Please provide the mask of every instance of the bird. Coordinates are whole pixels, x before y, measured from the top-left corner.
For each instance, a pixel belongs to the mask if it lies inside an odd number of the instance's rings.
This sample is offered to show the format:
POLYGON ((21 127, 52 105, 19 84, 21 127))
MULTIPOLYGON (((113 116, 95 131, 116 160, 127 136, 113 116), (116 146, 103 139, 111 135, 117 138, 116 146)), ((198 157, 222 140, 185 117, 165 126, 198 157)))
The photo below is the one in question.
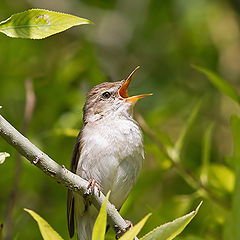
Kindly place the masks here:
MULTIPOLYGON (((143 164, 144 156, 143 134, 138 123, 133 117, 133 107, 138 100, 153 94, 145 94, 129 97, 127 91, 129 85, 135 73, 139 68, 138 65, 130 74, 126 79, 114 82, 105 82, 96 86, 88 92, 83 110, 83 126, 79 133, 74 146, 71 159, 70 170, 81 177, 90 182, 93 181, 105 195, 111 190, 111 194, 109 200, 119 210, 125 201, 136 182, 143 164)), ((67 203, 67 210, 68 230, 71 239, 75 231, 75 220, 78 240, 91 240, 93 227, 98 214, 98 212, 92 204, 87 201, 85 197, 68 190, 67 203)))

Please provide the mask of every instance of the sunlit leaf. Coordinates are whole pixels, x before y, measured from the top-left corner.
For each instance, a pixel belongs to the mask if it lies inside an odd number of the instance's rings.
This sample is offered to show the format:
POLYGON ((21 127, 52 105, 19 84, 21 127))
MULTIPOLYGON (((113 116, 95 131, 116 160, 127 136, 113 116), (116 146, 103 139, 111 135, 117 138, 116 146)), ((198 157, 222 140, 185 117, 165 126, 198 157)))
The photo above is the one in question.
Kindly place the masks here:
POLYGON ((58 128, 60 129, 55 129, 54 132, 56 135, 60 135, 70 137, 77 137, 79 133, 79 129, 75 129, 69 128, 62 129, 58 128))
POLYGON ((172 156, 174 160, 178 160, 178 158, 184 144, 187 134, 189 134, 190 131, 192 127, 200 109, 200 108, 202 101, 200 100, 195 106, 192 111, 191 114, 188 119, 185 125, 176 142, 174 147, 171 152, 170 150, 169 152, 172 156))
POLYGON ((134 239, 140 231, 145 224, 148 219, 151 215, 151 213, 150 213, 147 215, 141 220, 132 228, 123 235, 119 240, 127 240, 134 239))
POLYGON ((170 240, 174 238, 181 233, 188 224, 194 217, 197 213, 202 203, 202 201, 198 206, 195 211, 193 211, 190 213, 173 221, 160 226, 156 228, 152 231, 147 234, 143 237, 142 236, 141 240, 170 240))
POLYGON ((20 13, 14 14, 6 20, 0 23, 0 31, 10 37, 19 38, 41 39, 63 31, 68 29, 74 26, 85 24, 90 24, 91 22, 89 20, 68 14, 61 13, 42 9, 32 9, 20 13))
POLYGON ((217 163, 209 165, 209 184, 214 187, 220 190, 220 191, 224 190, 230 193, 233 191, 234 187, 235 176, 232 170, 229 168, 221 164, 215 164, 217 163))
POLYGON ((107 221, 107 202, 109 198, 110 194, 110 192, 108 192, 99 212, 99 213, 93 228, 92 239, 93 240, 104 240, 105 236, 107 221))
POLYGON ((205 184, 207 183, 208 179, 208 170, 210 157, 211 143, 212 130, 214 125, 213 123, 210 123, 207 128, 204 134, 203 140, 202 155, 202 164, 201 173, 200 177, 202 182, 205 184))
POLYGON ((172 164, 170 160, 168 159, 157 145, 150 143, 151 144, 146 143, 145 145, 145 149, 148 156, 149 157, 154 158, 158 164, 158 165, 161 170, 165 170, 171 167, 172 164))
POLYGON ((221 92, 232 99, 233 100, 239 104, 240 102, 240 97, 235 89, 226 81, 215 73, 205 68, 200 66, 192 65, 192 67, 201 72, 205 74, 211 83, 221 92))
POLYGON ((28 212, 36 221, 37 222, 41 233, 44 240, 63 240, 61 236, 48 224, 46 220, 43 219, 43 218, 33 211, 25 208, 24 210, 28 212))
POLYGON ((10 154, 5 152, 0 152, 0 164, 4 163, 5 159, 8 157, 10 157, 10 154))

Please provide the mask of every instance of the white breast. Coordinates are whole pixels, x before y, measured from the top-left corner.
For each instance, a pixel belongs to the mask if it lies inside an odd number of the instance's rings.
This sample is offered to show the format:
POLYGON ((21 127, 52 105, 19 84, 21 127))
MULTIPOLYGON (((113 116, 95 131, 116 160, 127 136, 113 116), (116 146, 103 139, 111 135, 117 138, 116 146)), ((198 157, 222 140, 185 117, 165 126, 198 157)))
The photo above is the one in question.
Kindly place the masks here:
POLYGON ((111 191, 110 201, 118 208, 123 204, 132 188, 135 184, 141 170, 144 157, 144 150, 141 130, 136 122, 132 119, 122 118, 124 119, 113 119, 101 120, 94 124, 87 124, 83 130, 82 135, 82 148, 77 170, 77 174, 81 176, 87 180, 94 179, 101 188, 105 195, 110 189, 111 191))

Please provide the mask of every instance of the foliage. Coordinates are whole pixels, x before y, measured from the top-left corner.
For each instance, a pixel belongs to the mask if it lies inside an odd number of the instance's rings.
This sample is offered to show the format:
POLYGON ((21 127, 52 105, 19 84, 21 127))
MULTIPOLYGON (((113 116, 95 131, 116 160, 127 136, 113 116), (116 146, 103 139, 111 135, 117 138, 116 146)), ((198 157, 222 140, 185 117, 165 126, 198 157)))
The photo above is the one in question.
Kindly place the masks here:
POLYGON ((215 87, 219 89, 219 91, 220 91, 227 96, 238 103, 240 103, 240 98, 237 92, 229 83, 213 72, 205 68, 198 66, 193 65, 194 68, 204 73, 215 87))
POLYGON ((191 213, 190 213, 171 222, 158 227, 153 230, 145 235, 141 240, 169 240, 173 239, 182 232, 184 228, 185 228, 198 212, 199 209, 202 203, 203 202, 201 202, 194 212, 193 210, 191 213))
POLYGON ((109 198, 110 194, 110 191, 106 196, 106 197, 102 205, 95 223, 93 228, 92 239, 93 240, 103 240, 105 239, 105 235, 107 222, 107 202, 109 198))
POLYGON ((25 209, 25 211, 26 211, 35 219, 38 224, 40 231, 44 240, 63 240, 60 236, 43 218, 33 211, 28 209, 25 209))
MULTIPOLYGON (((158 239, 159 240, 170 240, 177 236, 177 235, 181 233, 186 226, 193 218, 197 213, 202 203, 200 203, 196 210, 186 215, 171 222, 158 227, 148 233, 141 239, 144 240, 158 239)), ((105 238, 106 227, 107 219, 107 202, 109 198, 110 192, 109 192, 106 197, 104 201, 100 210, 93 229, 92 240, 104 240, 105 238)), ((60 240, 62 239, 48 223, 41 217, 33 211, 28 209, 25 209, 37 222, 41 233, 44 240, 49 240, 53 239, 60 240)), ((126 232, 123 236, 118 239, 121 240, 125 240, 134 239, 141 230, 144 225, 150 216, 152 214, 148 214, 132 228, 126 232)))
POLYGON ((235 186, 233 194, 232 204, 232 208, 228 225, 226 226, 227 230, 226 229, 225 239, 236 239, 240 238, 240 231, 239 227, 240 221, 240 210, 239 206, 240 196, 240 152, 239 148, 240 140, 240 118, 234 115, 233 114, 231 121, 232 130, 234 145, 233 157, 234 161, 235 175, 235 186))
POLYGON ((152 214, 149 214, 147 215, 134 226, 129 230, 121 237, 120 236, 120 240, 125 240, 134 239, 138 234, 141 230, 142 228, 145 224, 148 219, 151 215, 152 214))
MULTIPOLYGON (((239 169, 238 165, 239 159, 239 80, 240 76, 239 65, 240 47, 239 20, 240 10, 235 1, 197 1, 193 0, 151 1, 140 0, 136 2, 117 0, 104 2, 97 0, 90 3, 84 0, 70 1, 44 1, 40 3, 35 1, 13 1, 1 0, 1 19, 6 19, 12 14, 30 8, 45 8, 69 13, 93 20, 97 26, 80 29, 74 28, 62 34, 58 34, 41 41, 30 41, 26 39, 11 39, 2 34, 0 38, 0 97, 1 113, 18 129, 22 129, 25 107, 25 79, 32 79, 36 98, 36 104, 32 119, 27 127, 26 136, 45 152, 62 164, 68 167, 77 130, 82 126, 82 109, 87 91, 93 86, 104 81, 124 79, 135 66, 140 65, 141 69, 135 77, 129 90, 134 94, 153 92, 153 97, 143 100, 136 105, 137 112, 142 114, 144 122, 144 136, 146 155, 143 169, 136 185, 121 210, 123 217, 135 223, 149 212, 153 213, 138 235, 143 236, 159 225, 177 218, 188 212, 203 199, 205 203, 196 217, 177 239, 192 240, 239 239, 239 169), (204 75, 188 66, 194 62, 204 75), (179 150, 174 152, 176 145, 179 150)), ((63 187, 55 183, 22 159, 22 168, 10 235, 12 239, 16 236, 20 239, 36 239, 40 236, 34 224, 22 211, 24 206, 44 215, 64 239, 68 238, 66 223, 66 193, 63 187)), ((15 176, 16 152, 0 138, 0 150, 10 153, 11 159, 0 166, 0 221, 5 223, 15 176)), ((114 239, 114 233, 110 230, 106 235, 106 239, 114 239)))
POLYGON ((67 14, 41 9, 32 9, 23 12, 15 14, 8 18, 7 20, 0 22, 0 31, 10 37, 20 38, 41 39, 63 31, 74 26, 85 24, 89 24, 92 23, 88 20, 67 14))

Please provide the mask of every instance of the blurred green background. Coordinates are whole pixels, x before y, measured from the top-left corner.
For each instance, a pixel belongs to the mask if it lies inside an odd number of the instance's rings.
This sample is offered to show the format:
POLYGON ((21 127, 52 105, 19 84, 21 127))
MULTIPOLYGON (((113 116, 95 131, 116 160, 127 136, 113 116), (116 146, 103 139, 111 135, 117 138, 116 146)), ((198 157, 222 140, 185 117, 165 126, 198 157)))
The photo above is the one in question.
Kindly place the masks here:
MULTIPOLYGON (((0 34, 0 102, 2 115, 19 130, 22 130, 26 100, 25 81, 32 80, 36 101, 34 111, 25 135, 41 149, 60 164, 69 167, 71 154, 75 138, 76 129, 80 129, 82 125, 82 109, 87 91, 100 82, 122 80, 138 65, 142 66, 133 79, 129 94, 146 93, 153 92, 153 96, 139 102, 135 108, 142 116, 151 130, 151 134, 145 133, 146 160, 139 180, 122 209, 122 215, 134 223, 138 222, 148 211, 153 214, 141 233, 142 235, 157 226, 181 216, 194 209, 202 199, 204 202, 197 216, 178 238, 186 240, 217 239, 238 239, 232 237, 229 228, 231 216, 230 206, 232 201, 235 175, 232 154, 232 140, 230 116, 239 112, 239 106, 217 91, 204 75, 191 68, 191 63, 204 66, 217 72, 236 88, 240 89, 240 2, 236 0, 130 0, 95 0, 91 1, 83 0, 20 0, 1 0, 0 15, 2 21, 15 13, 32 8, 43 8, 72 14, 89 19, 96 24, 77 27, 43 40, 12 39, 0 34), (181 155, 174 160, 188 172, 179 170, 173 162, 166 158, 156 143, 156 139, 174 156, 171 149, 185 128, 195 107, 199 108, 197 113, 180 145, 181 155), (196 176, 196 181, 188 180, 192 175, 196 176), (201 187, 202 183, 207 187, 207 192, 201 187)), ((14 181, 16 152, 0 138, 0 151, 10 152, 11 156, 0 167, 0 222, 5 223, 9 207, 12 211, 12 224, 8 239, 41 239, 36 223, 22 208, 28 208, 34 210, 47 220, 64 239, 68 239, 66 216, 66 189, 48 177, 24 159, 19 177, 19 189, 14 209, 10 207, 11 191, 15 185, 14 181)), ((114 235, 110 230, 109 239, 114 235)))

